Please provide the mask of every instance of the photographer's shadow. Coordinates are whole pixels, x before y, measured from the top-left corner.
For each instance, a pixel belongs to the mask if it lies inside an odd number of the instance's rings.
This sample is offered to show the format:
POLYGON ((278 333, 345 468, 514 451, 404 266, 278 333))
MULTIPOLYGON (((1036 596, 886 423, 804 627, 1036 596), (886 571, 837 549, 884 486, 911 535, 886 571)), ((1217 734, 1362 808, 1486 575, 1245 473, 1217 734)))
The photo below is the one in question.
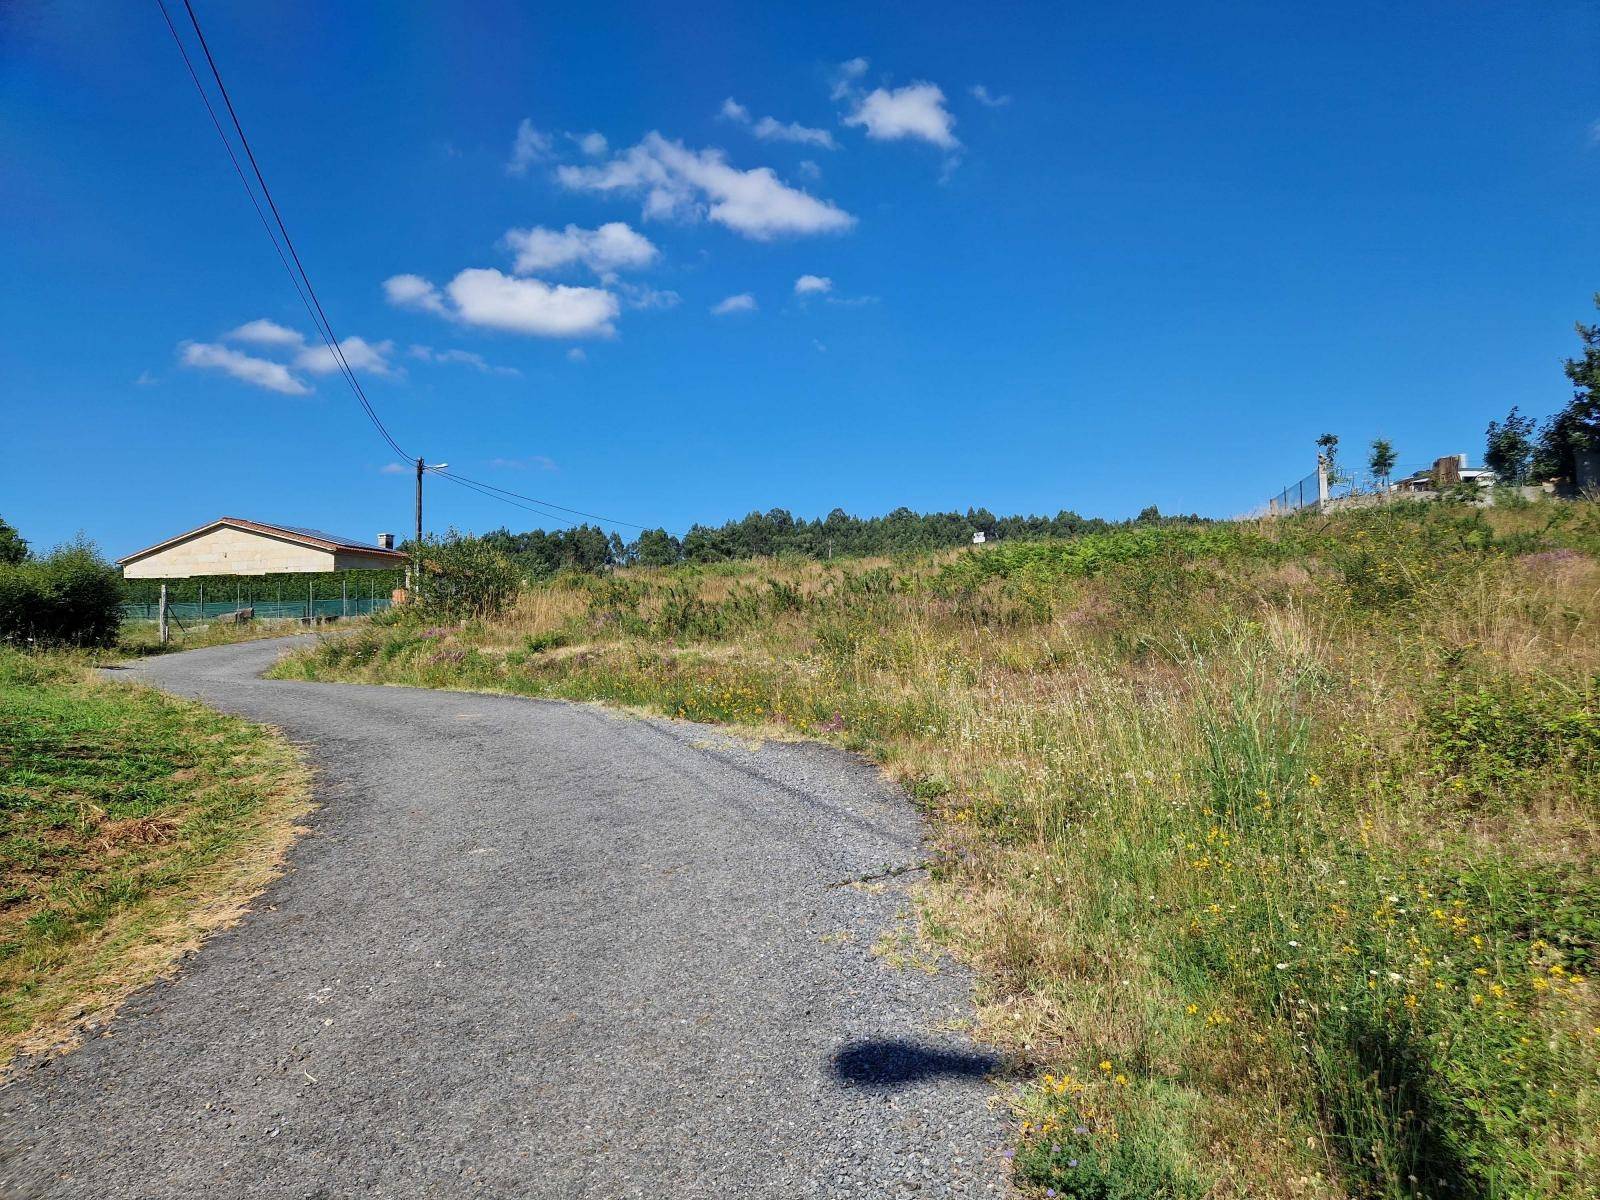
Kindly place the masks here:
POLYGON ((835 1054, 832 1064, 835 1075, 848 1086, 882 1090, 899 1088, 933 1077, 985 1078, 999 1069, 1003 1062, 997 1054, 980 1051, 953 1051, 902 1039, 874 1039, 847 1044, 835 1054))

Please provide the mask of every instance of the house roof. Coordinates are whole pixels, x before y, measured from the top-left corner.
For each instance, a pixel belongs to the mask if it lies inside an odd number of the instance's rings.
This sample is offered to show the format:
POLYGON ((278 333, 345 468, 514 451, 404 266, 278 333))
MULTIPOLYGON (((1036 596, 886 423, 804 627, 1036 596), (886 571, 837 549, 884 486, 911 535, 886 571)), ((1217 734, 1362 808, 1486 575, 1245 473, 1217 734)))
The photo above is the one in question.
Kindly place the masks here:
POLYGON ((364 555, 391 559, 397 562, 405 562, 408 556, 400 551, 385 549, 370 543, 354 540, 320 530, 253 521, 242 518, 225 516, 117 559, 117 565, 123 565, 149 555, 193 537, 220 528, 229 527, 272 537, 333 552, 358 552, 364 555))

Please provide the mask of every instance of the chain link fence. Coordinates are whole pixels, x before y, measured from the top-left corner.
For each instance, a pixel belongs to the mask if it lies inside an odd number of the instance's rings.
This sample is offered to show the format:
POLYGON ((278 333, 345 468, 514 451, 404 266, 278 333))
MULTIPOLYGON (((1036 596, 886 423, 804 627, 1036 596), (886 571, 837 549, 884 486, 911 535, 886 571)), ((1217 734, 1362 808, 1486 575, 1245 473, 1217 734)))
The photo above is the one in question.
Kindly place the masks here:
POLYGON ((1319 470, 1313 470, 1310 474, 1283 489, 1267 501, 1267 514, 1275 515, 1297 511, 1303 508, 1317 506, 1322 499, 1319 470))
MULTIPOLYGON (((321 620, 367 616, 391 608, 393 592, 403 583, 404 573, 393 569, 252 576, 206 576, 167 581, 168 612, 177 622, 202 624, 247 609, 259 620, 321 620)), ((158 621, 162 583, 158 580, 124 580, 122 612, 123 621, 158 621)))
MULTIPOLYGON (((389 609, 392 603, 388 596, 352 596, 345 598, 307 600, 277 599, 258 599, 242 604, 233 601, 213 602, 168 602, 168 612, 176 621, 201 623, 245 609, 251 610, 255 619, 321 620, 369 615, 389 609)), ((121 605, 123 621, 159 621, 159 602, 128 602, 121 605)))

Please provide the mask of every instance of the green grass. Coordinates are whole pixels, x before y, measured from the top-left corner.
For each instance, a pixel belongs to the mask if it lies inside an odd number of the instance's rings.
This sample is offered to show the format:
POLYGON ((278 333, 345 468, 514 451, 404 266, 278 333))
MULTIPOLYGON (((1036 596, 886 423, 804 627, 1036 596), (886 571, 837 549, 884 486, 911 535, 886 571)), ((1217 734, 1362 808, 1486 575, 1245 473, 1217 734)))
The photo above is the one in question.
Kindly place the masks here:
MULTIPOLYGON (((114 650, 127 657, 146 657, 192 649, 295 635, 308 632, 303 622, 290 620, 261 620, 237 624, 214 621, 203 624, 197 622, 185 627, 172 623, 169 627, 169 642, 164 645, 160 643, 157 623, 148 621, 125 621, 121 627, 114 650)), ((341 622, 341 627, 347 627, 353 622, 341 622)))
POLYGON ((94 678, 83 656, 0 650, 0 1056, 66 1039, 75 1016, 113 1005, 122 994, 148 980, 268 879, 305 799, 305 773, 295 753, 271 731, 141 687, 94 678))
POLYGON ((980 1035, 1013 1050, 1030 1072, 1017 1092, 1016 1178, 1026 1194, 1089 1197, 1600 1197, 1600 1005, 1589 977, 1600 949, 1600 563, 1600 506, 1539 504, 1491 513, 1439 504, 1262 522, 1110 531, 1064 542, 1015 543, 917 559, 826 564, 773 562, 563 578, 523 593, 515 610, 493 622, 429 629, 400 618, 286 660, 279 673, 604 700, 690 718, 828 739, 878 757, 933 818, 940 853, 921 903, 925 929, 978 970, 980 1035))

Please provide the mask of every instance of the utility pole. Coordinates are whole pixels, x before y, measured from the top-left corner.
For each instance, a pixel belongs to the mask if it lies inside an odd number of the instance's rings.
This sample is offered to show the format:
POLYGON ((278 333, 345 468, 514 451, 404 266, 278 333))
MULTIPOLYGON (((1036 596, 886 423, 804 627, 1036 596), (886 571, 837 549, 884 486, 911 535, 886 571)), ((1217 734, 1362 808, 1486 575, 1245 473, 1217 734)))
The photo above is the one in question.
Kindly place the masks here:
POLYGON ((415 465, 416 476, 415 493, 415 530, 413 579, 408 581, 408 585, 414 582, 415 592, 420 596, 422 573, 423 503, 423 477, 426 470, 443 470, 449 463, 439 463, 429 467, 419 455, 415 465))

